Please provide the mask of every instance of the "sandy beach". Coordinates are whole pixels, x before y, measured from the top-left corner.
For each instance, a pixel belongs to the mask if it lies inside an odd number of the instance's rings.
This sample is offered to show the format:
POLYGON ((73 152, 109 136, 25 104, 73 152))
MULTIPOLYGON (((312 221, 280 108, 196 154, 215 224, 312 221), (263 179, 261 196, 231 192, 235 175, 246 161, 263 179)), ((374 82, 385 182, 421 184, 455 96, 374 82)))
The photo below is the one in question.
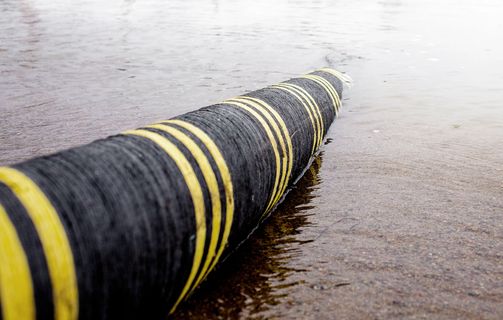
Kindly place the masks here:
POLYGON ((328 65, 352 76, 353 86, 345 92, 341 116, 335 121, 317 159, 280 206, 256 233, 216 271, 188 301, 182 305, 173 318, 216 319, 232 318, 303 319, 500 319, 503 315, 503 45, 501 41, 503 6, 499 1, 368 0, 354 1, 230 1, 108 1, 86 0, 78 3, 36 0, 18 1, 9 0, 0 2, 0 165, 6 165, 82 144, 129 129, 170 117, 328 65))

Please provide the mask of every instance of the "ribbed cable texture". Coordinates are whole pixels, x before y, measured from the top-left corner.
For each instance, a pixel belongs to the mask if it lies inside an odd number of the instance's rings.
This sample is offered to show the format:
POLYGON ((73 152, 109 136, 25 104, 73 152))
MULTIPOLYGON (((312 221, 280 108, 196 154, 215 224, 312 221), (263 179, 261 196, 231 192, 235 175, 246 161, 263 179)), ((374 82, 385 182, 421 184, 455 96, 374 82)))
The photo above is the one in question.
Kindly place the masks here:
POLYGON ((163 319, 178 306, 232 250, 236 248, 274 209, 312 160, 340 109, 343 86, 348 77, 332 69, 321 69, 310 74, 259 90, 155 124, 126 132, 82 146, 7 167, 0 167, 0 320, 27 319, 163 319))

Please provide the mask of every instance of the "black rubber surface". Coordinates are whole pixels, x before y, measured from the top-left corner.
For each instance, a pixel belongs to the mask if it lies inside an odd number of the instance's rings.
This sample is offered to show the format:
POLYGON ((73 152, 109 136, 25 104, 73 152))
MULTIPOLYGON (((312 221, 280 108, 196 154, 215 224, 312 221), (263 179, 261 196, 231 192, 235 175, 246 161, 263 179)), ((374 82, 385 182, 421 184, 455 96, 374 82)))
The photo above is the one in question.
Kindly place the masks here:
MULTIPOLYGON (((303 172, 336 116, 333 100, 335 95, 325 86, 307 78, 295 78, 284 83, 300 87, 303 91, 289 87, 290 92, 275 86, 248 93, 240 100, 230 100, 176 117, 174 121, 121 134, 86 145, 24 162, 11 167, 33 182, 47 198, 63 227, 71 252, 71 268, 76 279, 77 301, 67 301, 66 295, 53 292, 54 284, 48 267, 49 251, 58 249, 43 246, 31 217, 34 211, 21 202, 23 192, 32 192, 20 182, 4 183, 0 168, 0 201, 14 227, 28 261, 34 295, 36 319, 53 319, 57 313, 55 298, 61 308, 75 308, 79 319, 103 319, 128 318, 163 319, 172 311, 174 306, 191 292, 212 268, 243 241, 271 211, 281 197, 303 172), (222 158, 215 157, 214 148, 191 127, 199 128, 213 143, 222 158), (219 164, 224 163, 231 177, 228 182, 219 164), (159 143, 159 139, 168 143, 172 155, 159 143), (202 209, 203 219, 197 223, 197 208, 202 209), (189 167, 179 168, 182 157, 189 167), (185 137, 192 142, 183 142, 180 136, 185 137), (197 189, 202 197, 193 197, 197 189), (230 228, 226 236, 226 225, 230 228)), ((327 71, 318 71, 311 74, 325 78, 341 98, 343 85, 340 78, 327 71)), ((0 297, 2 312, 9 294, 5 294, 0 297)), ((14 283, 0 282, 6 288, 14 283)))

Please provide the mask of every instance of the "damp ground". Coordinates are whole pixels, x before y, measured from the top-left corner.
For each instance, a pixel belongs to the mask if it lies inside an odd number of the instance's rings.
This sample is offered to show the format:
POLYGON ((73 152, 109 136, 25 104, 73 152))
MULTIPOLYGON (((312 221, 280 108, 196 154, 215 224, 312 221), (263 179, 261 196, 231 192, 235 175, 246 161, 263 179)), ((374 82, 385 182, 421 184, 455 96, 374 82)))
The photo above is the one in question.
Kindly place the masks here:
POLYGON ((334 124, 319 157, 266 223, 179 309, 174 318, 216 319, 225 318, 387 319, 392 318, 502 318, 503 310, 503 44, 501 40, 503 6, 499 0, 431 0, 249 1, 182 1, 86 0, 77 2, 37 0, 5 0, 0 3, 0 164, 5 165, 88 142, 125 130, 167 118, 325 66, 331 66, 352 75, 355 86, 345 94, 343 114, 334 124))

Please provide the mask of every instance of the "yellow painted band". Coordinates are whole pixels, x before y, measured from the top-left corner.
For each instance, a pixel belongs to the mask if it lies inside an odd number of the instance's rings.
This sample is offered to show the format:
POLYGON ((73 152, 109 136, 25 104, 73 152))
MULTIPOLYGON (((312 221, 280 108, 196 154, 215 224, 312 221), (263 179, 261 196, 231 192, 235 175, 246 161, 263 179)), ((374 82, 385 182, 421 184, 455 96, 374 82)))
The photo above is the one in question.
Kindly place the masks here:
POLYGON ((277 121, 284 136, 286 141, 288 153, 288 162, 289 164, 283 192, 288 184, 291 172, 293 165, 293 149, 290 135, 286 124, 281 116, 277 111, 264 101, 253 97, 242 96, 237 98, 241 98, 253 101, 269 111, 274 117, 277 121))
POLYGON ((313 108, 318 116, 318 120, 320 125, 319 138, 317 145, 318 148, 321 144, 323 139, 324 129, 324 124, 322 115, 321 110, 316 102, 310 94, 303 88, 297 85, 290 83, 283 83, 291 87, 296 89, 308 102, 310 102, 313 108))
POLYGON ((315 120, 317 125, 317 130, 315 138, 314 136, 315 143, 312 154, 314 153, 321 143, 322 139, 323 126, 323 122, 319 110, 317 110, 317 106, 314 105, 309 97, 311 96, 304 94, 303 89, 298 86, 292 84, 286 83, 281 83, 277 86, 282 86, 289 89, 294 92, 299 100, 302 101, 304 100, 312 111, 315 120))
POLYGON ((281 174, 281 178, 279 182, 278 188, 273 196, 273 201, 269 203, 268 207, 264 211, 264 215, 269 212, 272 207, 273 207, 280 197, 282 193, 283 187, 287 179, 288 161, 289 159, 287 150, 280 130, 278 126, 270 114, 263 110, 261 106, 253 101, 241 98, 234 98, 226 101, 243 103, 253 108, 261 114, 267 121, 269 125, 273 130, 277 137, 282 151, 281 161, 282 163, 281 174))
POLYGON ((315 121, 317 125, 317 129, 316 134, 314 138, 314 143, 313 154, 319 146, 322 138, 322 131, 323 125, 320 114, 312 103, 308 96, 304 94, 301 90, 298 90, 300 87, 285 83, 281 83, 277 86, 282 86, 291 90, 300 101, 305 101, 312 113, 315 121))
POLYGON ((56 211, 40 188, 28 177, 23 173, 15 169, 3 166, 0 170, 0 181, 7 185, 16 196, 25 208, 32 221, 37 232, 43 248, 48 267, 52 285, 53 293, 53 300, 56 320, 70 320, 77 319, 79 306, 77 280, 73 256, 69 242, 63 225, 56 211))
POLYGON ((308 114, 310 120, 313 128, 313 142, 311 151, 311 155, 313 155, 316 149, 316 142, 318 135, 318 129, 317 124, 318 122, 314 120, 314 110, 310 110, 310 105, 308 106, 304 101, 296 92, 291 90, 291 89, 284 87, 280 85, 274 85, 270 87, 282 90, 291 94, 297 98, 301 103, 304 108, 308 114))
POLYGON ((183 299, 189 290, 200 266, 204 250, 206 234, 205 209, 204 199, 201 186, 191 165, 183 153, 179 150, 177 146, 164 137, 156 133, 145 130, 138 129, 124 132, 123 134, 136 135, 148 139, 152 141, 166 152, 175 163, 182 175, 188 188, 193 202, 196 225, 196 237, 195 250, 191 270, 188 278, 177 300, 171 309, 170 314, 174 310, 183 299))
POLYGON ((276 171, 273 189, 266 207, 266 212, 268 207, 269 209, 274 201, 276 195, 278 191, 278 186, 280 178, 285 174, 282 174, 280 168, 282 168, 281 161, 276 140, 268 124, 264 118, 258 113, 254 110, 248 106, 242 103, 227 100, 222 103, 233 105, 237 107, 241 108, 245 110, 258 120, 264 129, 270 141, 273 151, 275 157, 276 165, 276 171))
POLYGON ((312 75, 310 76, 316 77, 320 79, 320 81, 324 82, 328 88, 329 89, 331 90, 337 103, 337 111, 340 111, 341 103, 340 97, 337 91, 330 81, 329 81, 323 77, 314 75, 312 75))
POLYGON ((283 162, 283 166, 287 165, 286 172, 281 182, 281 188, 274 202, 276 204, 280 199, 287 187, 291 173, 293 165, 293 149, 290 135, 286 124, 278 112, 268 104, 264 101, 256 98, 245 96, 241 96, 234 99, 240 101, 245 101, 256 108, 256 109, 261 111, 265 115, 269 115, 262 108, 270 112, 279 125, 279 128, 274 120, 271 121, 273 128, 279 138, 280 143, 285 155, 286 153, 287 160, 283 162), (283 135, 285 142, 281 138, 283 135), (286 141, 286 151, 285 148, 285 143, 286 141))
POLYGON ((25 320, 35 319, 36 312, 31 274, 27 258, 17 233, 15 227, 10 220, 4 208, 0 204, 0 302, 3 320, 8 320, 27 319, 25 320))
POLYGON ((329 82, 325 79, 322 77, 314 75, 305 75, 300 77, 303 78, 311 80, 315 82, 324 88, 327 92, 333 104, 336 117, 338 116, 339 106, 339 98, 337 92, 333 87, 330 82, 329 82))
POLYGON ((213 269, 221 256, 227 244, 228 238, 231 230, 234 212, 234 195, 231 175, 226 162, 218 147, 210 137, 201 129, 185 121, 175 119, 173 120, 164 121, 164 123, 175 124, 187 130, 196 136, 206 147, 213 158, 219 170, 220 176, 221 176, 225 192, 226 208, 226 215, 223 235, 221 243, 217 253, 210 267, 207 272, 207 274, 213 269))
POLYGON ((330 81, 329 81, 323 77, 314 75, 311 76, 318 77, 319 77, 320 81, 324 82, 331 91, 333 92, 335 100, 336 100, 337 104, 337 111, 340 111, 341 105, 341 100, 339 95, 337 91, 330 81))
POLYGON ((351 84, 351 78, 347 75, 340 72, 334 69, 330 68, 323 68, 318 70, 321 71, 331 74, 336 77, 342 82, 347 84, 351 84))
POLYGON ((321 77, 312 75, 305 75, 300 77, 298 77, 313 81, 319 85, 326 91, 330 98, 333 104, 335 114, 337 117, 338 111, 338 106, 333 94, 329 87, 327 87, 326 83, 321 80, 325 80, 321 77))
POLYGON ((212 208, 212 227, 209 246, 203 266, 199 273, 199 275, 192 285, 191 291, 200 284, 211 262, 215 256, 218 239, 220 234, 221 218, 221 204, 219 188, 215 174, 207 157, 201 149, 188 135, 177 129, 168 125, 160 124, 149 125, 148 128, 154 128, 168 133, 178 140, 190 151, 200 168, 210 193, 210 196, 212 208))

